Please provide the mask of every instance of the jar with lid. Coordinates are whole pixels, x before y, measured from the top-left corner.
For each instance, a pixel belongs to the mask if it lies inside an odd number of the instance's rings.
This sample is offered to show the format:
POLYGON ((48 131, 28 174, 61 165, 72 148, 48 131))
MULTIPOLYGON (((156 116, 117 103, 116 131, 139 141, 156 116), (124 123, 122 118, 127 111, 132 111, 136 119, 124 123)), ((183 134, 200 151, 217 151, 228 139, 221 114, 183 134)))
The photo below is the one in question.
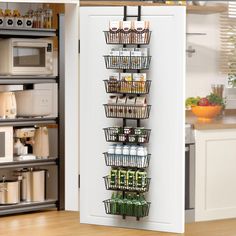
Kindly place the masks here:
POLYGON ((130 155, 134 155, 133 156, 137 155, 137 147, 135 146, 131 146, 130 151, 130 155))
POLYGON ((115 154, 115 145, 109 145, 108 152, 108 154, 115 154))
POLYGON ((117 155, 121 155, 122 153, 122 146, 121 145, 117 145, 115 149, 115 154, 117 155))
POLYGON ((44 21, 44 28, 46 28, 51 29, 52 27, 53 16, 53 12, 52 9, 48 8, 43 12, 45 12, 44 21))
POLYGON ((130 153, 130 149, 128 145, 125 145, 123 148, 123 155, 129 155, 130 153))
POLYGON ((140 156, 144 156, 145 155, 144 150, 144 148, 143 147, 139 147, 137 150, 137 155, 140 156))

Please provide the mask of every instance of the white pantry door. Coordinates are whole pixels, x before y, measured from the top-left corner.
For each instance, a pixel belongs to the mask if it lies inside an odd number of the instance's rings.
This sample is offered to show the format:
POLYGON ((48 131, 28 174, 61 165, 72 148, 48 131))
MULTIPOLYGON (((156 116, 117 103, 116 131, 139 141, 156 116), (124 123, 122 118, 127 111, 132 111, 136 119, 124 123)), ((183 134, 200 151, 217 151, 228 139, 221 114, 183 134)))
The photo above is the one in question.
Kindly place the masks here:
MULTIPOLYGON (((105 93, 103 81, 115 70, 106 70, 103 55, 107 54, 112 46, 106 45, 103 31, 108 29, 110 20, 123 20, 123 7, 80 7, 80 37, 81 43, 80 68, 80 158, 81 192, 80 206, 81 214, 80 219, 82 223, 152 230, 159 231, 176 232, 180 233, 184 232, 184 129, 185 119, 184 107, 185 93, 185 47, 186 29, 185 24, 186 12, 185 7, 164 6, 162 7, 142 7, 142 19, 149 20, 152 33, 151 42, 149 46, 152 57, 151 66, 147 76, 152 82, 148 103, 152 105, 150 119, 140 123, 152 130, 148 147, 149 151, 152 155, 147 173, 151 179, 150 189, 146 197, 151 204, 149 216, 138 221, 134 218, 128 216, 124 221, 121 216, 106 215, 102 201, 111 198, 111 191, 107 191, 102 177, 108 175, 110 168, 106 167, 102 152, 107 151, 108 145, 105 141, 103 128, 113 125, 119 125, 120 119, 108 119, 105 115, 103 105, 107 100, 109 95, 105 93)), ((137 11, 137 7, 129 7, 128 12, 132 14, 137 11)))

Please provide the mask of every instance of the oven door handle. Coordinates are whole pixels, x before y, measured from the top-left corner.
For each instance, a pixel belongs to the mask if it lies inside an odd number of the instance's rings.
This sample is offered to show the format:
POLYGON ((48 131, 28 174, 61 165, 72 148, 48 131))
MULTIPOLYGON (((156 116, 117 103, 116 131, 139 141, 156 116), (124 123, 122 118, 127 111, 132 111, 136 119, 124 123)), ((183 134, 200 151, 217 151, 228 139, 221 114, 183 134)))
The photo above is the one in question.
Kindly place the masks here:
POLYGON ((30 48, 34 47, 38 47, 36 48, 40 47, 47 48, 48 44, 47 43, 37 42, 33 43, 35 42, 15 42, 14 41, 13 46, 20 47, 27 47, 25 48, 30 47, 30 48))

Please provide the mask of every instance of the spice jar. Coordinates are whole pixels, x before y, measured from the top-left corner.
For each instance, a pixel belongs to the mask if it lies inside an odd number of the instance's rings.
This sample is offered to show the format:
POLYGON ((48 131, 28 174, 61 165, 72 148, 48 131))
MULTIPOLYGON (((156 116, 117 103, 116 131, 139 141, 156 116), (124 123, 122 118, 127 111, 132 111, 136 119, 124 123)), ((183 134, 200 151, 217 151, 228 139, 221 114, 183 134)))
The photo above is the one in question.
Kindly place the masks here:
POLYGON ((43 12, 45 13, 44 20, 44 28, 46 28, 51 29, 52 27, 53 14, 52 9, 48 9, 50 8, 47 9, 43 12))

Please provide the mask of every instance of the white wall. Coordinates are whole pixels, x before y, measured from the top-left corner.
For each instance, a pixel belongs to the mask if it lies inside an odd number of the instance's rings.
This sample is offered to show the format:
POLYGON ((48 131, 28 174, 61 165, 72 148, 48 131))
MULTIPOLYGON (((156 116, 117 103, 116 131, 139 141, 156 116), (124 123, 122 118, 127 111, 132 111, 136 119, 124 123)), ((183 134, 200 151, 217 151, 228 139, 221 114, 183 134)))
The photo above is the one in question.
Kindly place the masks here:
POLYGON ((211 91, 211 84, 218 83, 223 84, 227 83, 227 79, 226 75, 221 75, 219 67, 220 45, 220 14, 206 15, 197 15, 191 14, 187 16, 187 32, 196 33, 205 33, 208 35, 198 36, 187 36, 187 46, 190 45, 195 49, 196 49, 196 53, 191 57, 187 57, 187 63, 186 86, 186 97, 195 96, 204 96, 208 95, 211 91))

